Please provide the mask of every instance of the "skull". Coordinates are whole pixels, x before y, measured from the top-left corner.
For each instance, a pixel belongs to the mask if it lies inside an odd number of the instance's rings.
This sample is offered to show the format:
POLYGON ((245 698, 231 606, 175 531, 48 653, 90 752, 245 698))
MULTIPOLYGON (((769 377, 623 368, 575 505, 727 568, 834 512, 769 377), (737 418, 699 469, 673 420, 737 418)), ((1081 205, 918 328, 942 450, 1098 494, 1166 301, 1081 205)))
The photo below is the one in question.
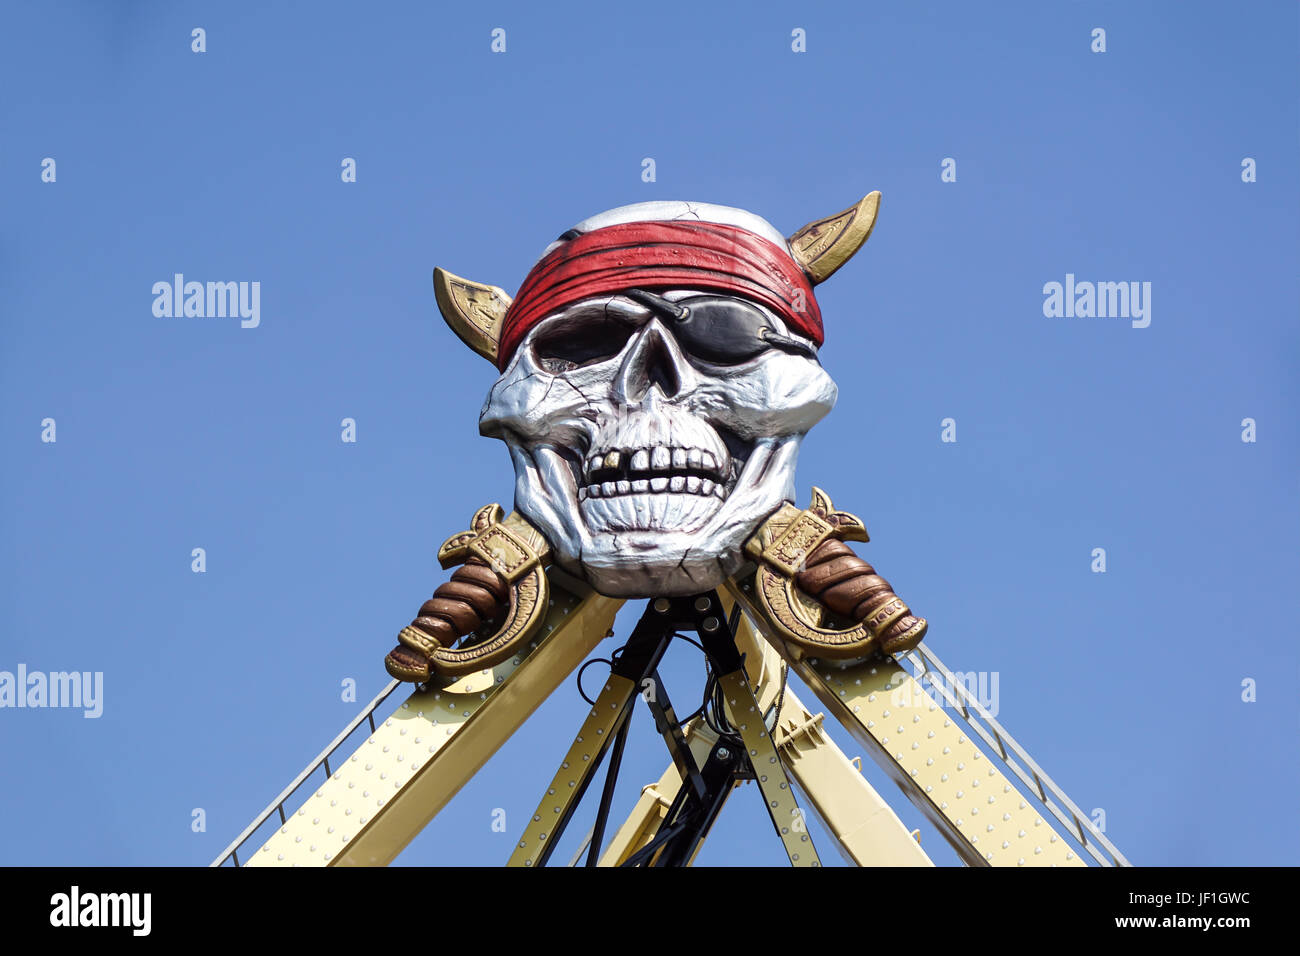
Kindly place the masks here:
MULTIPOLYGON (((709 360, 683 347, 666 317, 624 295, 583 300, 544 320, 530 332, 491 391, 479 422, 481 433, 502 439, 510 448, 516 473, 515 506, 548 538, 562 567, 611 597, 695 593, 716 587, 742 564, 744 540, 793 493, 795 463, 802 436, 835 405, 836 385, 816 360, 811 343, 794 337, 769 310, 749 303, 786 337, 805 343, 809 354, 772 346, 733 365, 709 360)), ((693 302, 700 291, 678 289, 661 294, 664 302, 693 302)))
MULTIPOLYGON (((794 470, 802 437, 835 405, 837 387, 817 359, 821 313, 813 337, 797 316, 741 283, 721 289, 715 280, 670 285, 654 270, 637 272, 619 257, 601 293, 566 300, 553 308, 543 295, 524 334, 509 343, 509 356, 482 409, 479 431, 507 443, 516 472, 515 508, 546 537, 560 566, 604 594, 619 597, 692 594, 718 587, 745 562, 743 544, 769 515, 794 497, 794 470)), ((852 254, 871 230, 878 193, 849 210, 806 227, 787 241, 767 222, 742 210, 688 203, 647 203, 619 208, 584 222, 551 245, 520 291, 521 300, 547 255, 570 239, 610 226, 649 221, 721 223, 780 250, 760 254, 786 258, 767 271, 798 268, 798 282, 821 281, 852 254)), ((454 329, 480 353, 496 359, 508 299, 502 291, 442 273, 438 300, 454 329)), ((767 273, 738 268, 764 281, 767 273)))

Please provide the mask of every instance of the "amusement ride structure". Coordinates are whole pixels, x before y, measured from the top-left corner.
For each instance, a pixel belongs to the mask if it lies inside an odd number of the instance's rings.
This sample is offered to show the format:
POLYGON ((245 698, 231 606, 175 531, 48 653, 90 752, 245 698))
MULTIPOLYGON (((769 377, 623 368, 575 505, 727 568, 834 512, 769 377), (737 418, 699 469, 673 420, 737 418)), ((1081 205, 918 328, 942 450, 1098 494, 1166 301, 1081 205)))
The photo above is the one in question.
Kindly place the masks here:
POLYGON ((794 467, 801 439, 835 404, 836 387, 817 359, 825 335, 813 288, 841 267, 870 236, 881 196, 874 192, 850 208, 785 236, 752 212, 702 203, 654 202, 621 207, 585 220, 549 245, 512 300, 503 290, 434 270, 436 300, 452 331, 500 372, 480 417, 480 431, 508 444, 516 473, 514 511, 487 504, 438 550, 440 564, 455 570, 423 606, 384 661, 393 680, 217 859, 213 865, 382 865, 391 862, 515 731, 605 640, 615 644, 614 617, 626 600, 645 600, 644 612, 630 635, 603 662, 609 673, 528 822, 514 843, 509 865, 545 866, 602 764, 606 767, 594 824, 569 864, 689 866, 733 790, 752 781, 793 866, 821 865, 805 814, 815 814, 847 860, 858 865, 932 866, 919 841, 822 727, 825 713, 838 720, 970 866, 1128 866, 1120 853, 923 641, 928 627, 847 543, 869 541, 864 524, 816 487, 806 509, 794 505, 794 467), (616 829, 609 818, 632 709, 647 706, 672 760, 616 829), (658 668, 674 640, 694 643, 708 663, 703 701, 689 715, 678 715, 658 668), (793 671, 825 711, 814 714, 787 682, 793 671))

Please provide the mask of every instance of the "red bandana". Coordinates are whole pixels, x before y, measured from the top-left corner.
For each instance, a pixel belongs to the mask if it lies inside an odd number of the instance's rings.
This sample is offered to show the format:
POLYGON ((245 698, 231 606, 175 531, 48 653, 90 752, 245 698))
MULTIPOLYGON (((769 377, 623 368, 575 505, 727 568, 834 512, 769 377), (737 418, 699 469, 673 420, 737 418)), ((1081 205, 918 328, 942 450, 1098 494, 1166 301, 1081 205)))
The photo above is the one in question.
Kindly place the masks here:
POLYGON ((744 297, 768 307, 791 328, 821 345, 824 337, 821 315, 809 280, 785 249, 745 229, 729 225, 691 221, 653 221, 612 225, 576 237, 547 254, 527 275, 504 319, 498 350, 499 367, 503 370, 524 336, 543 318, 582 299, 634 289, 696 288, 744 297))

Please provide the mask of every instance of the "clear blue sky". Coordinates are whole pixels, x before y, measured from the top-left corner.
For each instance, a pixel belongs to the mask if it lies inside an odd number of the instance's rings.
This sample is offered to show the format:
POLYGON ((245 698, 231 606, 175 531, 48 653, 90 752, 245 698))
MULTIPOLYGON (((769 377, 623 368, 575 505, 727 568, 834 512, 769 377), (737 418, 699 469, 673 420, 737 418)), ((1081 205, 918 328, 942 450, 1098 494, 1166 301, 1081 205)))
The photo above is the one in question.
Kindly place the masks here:
MULTIPOLYGON (((787 232, 881 189, 881 216, 867 248, 819 291, 840 405, 806 441, 797 476, 801 504, 815 482, 864 519, 874 540, 858 548, 931 623, 930 644, 953 669, 998 672, 1000 718, 1085 810, 1105 809, 1108 834, 1136 864, 1293 864, 1300 841, 1286 806, 1297 790, 1297 507, 1298 15, 1295 3, 1069 3, 1043 4, 374 4, 8 3, 0 21, 0 669, 103 671, 104 713, 0 709, 0 864, 206 864, 359 708, 340 699, 340 681, 354 677, 363 701, 385 685, 382 656, 442 576, 433 553, 485 501, 510 502, 513 478, 504 446, 477 435, 477 414, 494 374, 438 318, 429 275, 435 264, 513 292, 544 245, 578 220, 612 206, 649 199, 689 199, 747 207, 787 232), (261 282, 261 321, 154 317, 152 285, 179 272, 192 279, 261 282), (1043 285, 1071 273, 1080 280, 1151 282, 1151 323, 1043 316, 1043 285), (207 30, 207 53, 191 53, 191 28, 207 30), (358 182, 340 182, 342 158, 356 158, 358 182), (357 443, 339 440, 343 417, 356 419, 357 443), (942 419, 956 419, 957 443, 940 442, 942 419), (506 29, 506 53, 489 51, 494 27, 506 29), (806 29, 807 53, 791 52, 792 29, 806 29), (1106 53, 1091 52, 1093 28, 1106 29, 1106 53), (1107 572, 1092 573, 1093 548, 1106 549, 1107 572), (957 182, 940 181, 944 158, 956 159, 957 182), (1242 182, 1243 158, 1256 160, 1258 182, 1242 182), (1257 442, 1241 441, 1243 418, 1257 421, 1257 442), (206 549, 207 572, 190 571, 195 547, 206 549), (40 441, 44 418, 56 420, 57 442, 40 441), (656 160, 657 182, 641 181, 643 158, 656 160), (192 809, 204 808, 207 832, 191 831, 192 809), (57 161, 55 183, 40 180, 45 157, 57 161)), ((504 862, 512 842, 490 826, 498 806, 518 833, 576 730, 584 708, 570 681, 401 856, 400 863, 504 862)), ((701 863, 781 863, 753 787, 735 794, 701 863)), ((644 711, 636 716, 616 813, 667 761, 644 711)), ((942 863, 955 857, 868 760, 868 774, 942 863)), ((666 673, 679 704, 696 692, 699 662, 682 648, 666 673)))

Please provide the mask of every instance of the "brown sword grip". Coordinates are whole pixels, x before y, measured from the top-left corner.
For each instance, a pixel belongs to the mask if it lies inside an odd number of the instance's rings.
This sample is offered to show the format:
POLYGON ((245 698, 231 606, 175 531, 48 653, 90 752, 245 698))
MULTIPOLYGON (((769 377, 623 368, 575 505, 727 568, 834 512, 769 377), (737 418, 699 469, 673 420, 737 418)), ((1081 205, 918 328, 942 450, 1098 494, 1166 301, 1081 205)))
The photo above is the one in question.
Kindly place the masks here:
POLYGON ((399 645, 385 657, 385 666, 391 676, 403 681, 422 682, 428 680, 431 673, 431 653, 438 647, 450 647, 463 637, 505 617, 510 603, 509 584, 480 558, 471 555, 434 593, 422 606, 410 626, 399 635, 399 645))
POLYGON ((891 586, 868 562, 857 556, 847 544, 837 539, 829 539, 817 546, 809 555, 804 569, 795 575, 796 585, 835 614, 856 622, 864 622, 884 653, 894 654, 914 648, 924 637, 928 626, 925 620, 912 615, 909 608, 894 593, 891 586))

